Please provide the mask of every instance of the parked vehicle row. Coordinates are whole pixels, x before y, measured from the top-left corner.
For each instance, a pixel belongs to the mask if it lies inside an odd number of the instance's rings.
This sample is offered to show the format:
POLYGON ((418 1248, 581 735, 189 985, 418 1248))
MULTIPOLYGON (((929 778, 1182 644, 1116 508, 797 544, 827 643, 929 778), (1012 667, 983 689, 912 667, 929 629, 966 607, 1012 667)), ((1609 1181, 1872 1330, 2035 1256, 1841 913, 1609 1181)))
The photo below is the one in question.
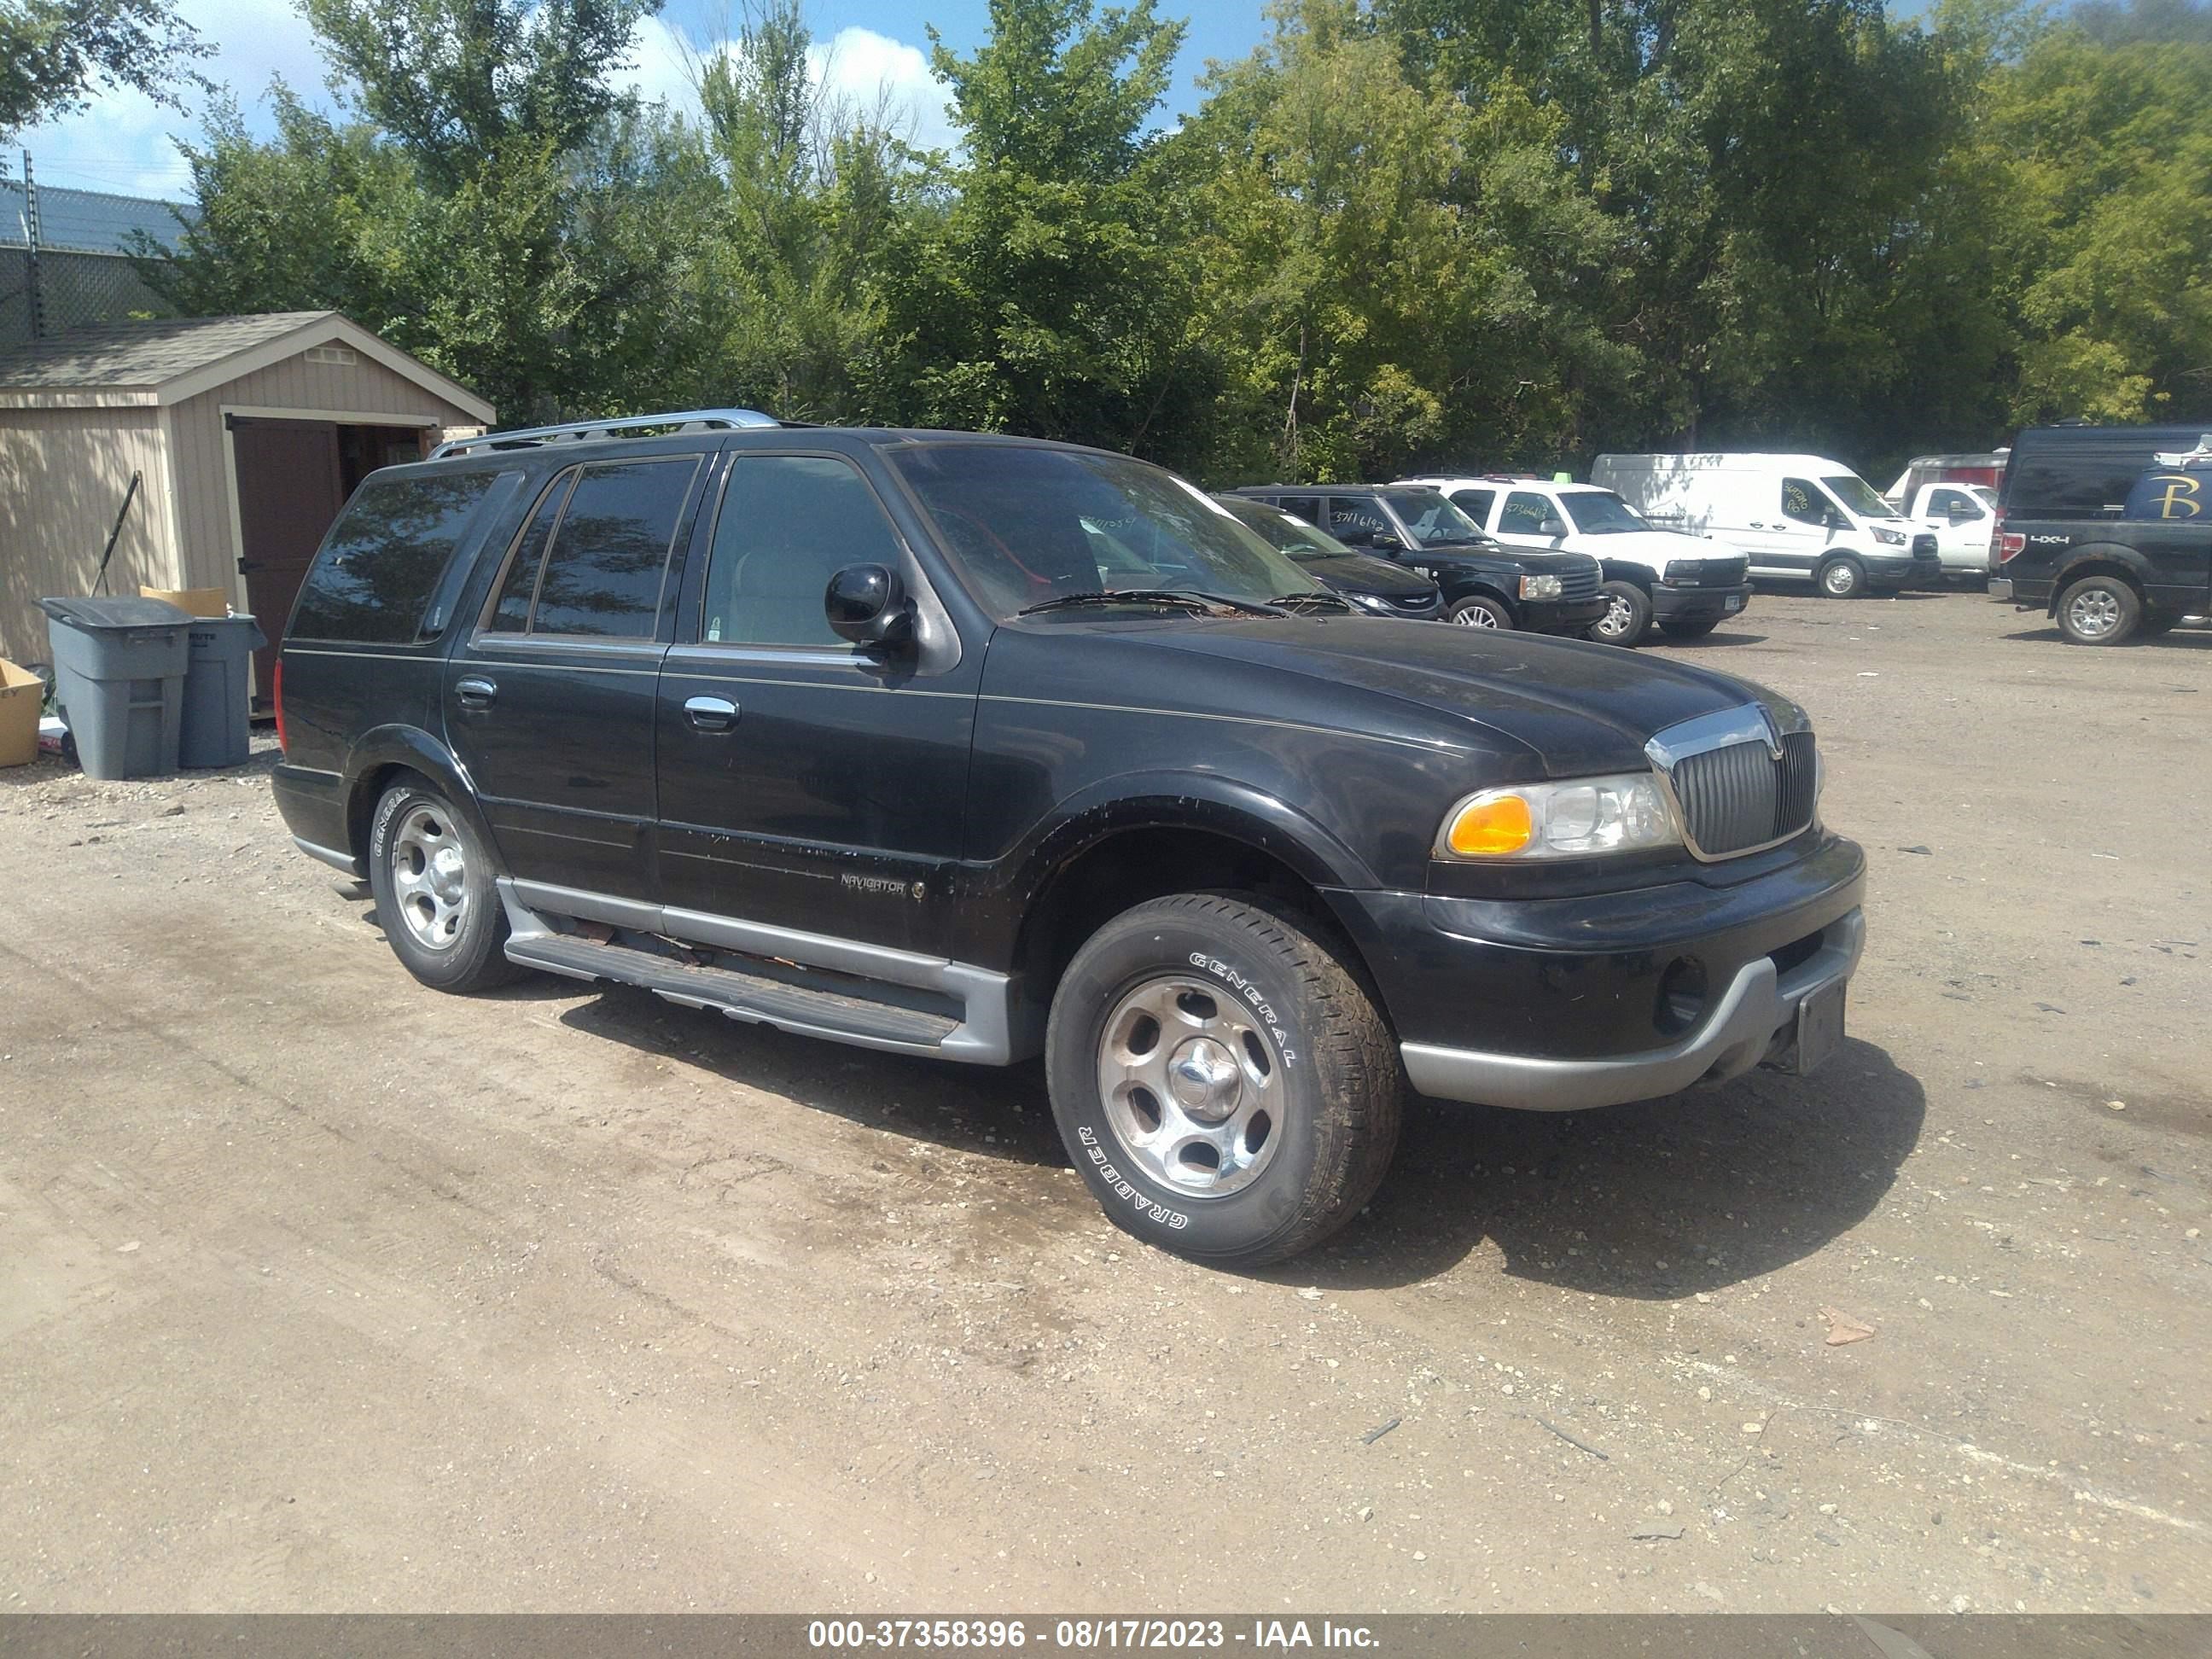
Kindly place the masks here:
MULTIPOLYGON (((391 949, 423 985, 466 993, 528 969, 641 987, 689 1009, 906 1054, 998 1066, 1042 1054, 1054 1115, 1072 1163, 1116 1225, 1200 1261, 1255 1265, 1308 1249, 1358 1212, 1391 1162, 1407 1085, 1443 1100, 1553 1111, 1654 1097, 1766 1064, 1802 1073, 1836 1054, 1862 939, 1863 855, 1820 820, 1820 761, 1805 710, 1775 693, 1699 666, 1528 632, 1394 625, 1363 616, 1195 486, 1128 457, 1006 436, 805 428, 733 410, 490 434, 369 476, 337 520, 307 576, 277 658, 278 807, 301 850, 369 882, 391 949)), ((1313 510, 1462 584, 1495 561, 1561 586, 1511 596, 1564 625, 1567 566, 1600 605, 1598 562, 1583 554, 1492 550, 1440 495, 1388 489, 1313 510)))

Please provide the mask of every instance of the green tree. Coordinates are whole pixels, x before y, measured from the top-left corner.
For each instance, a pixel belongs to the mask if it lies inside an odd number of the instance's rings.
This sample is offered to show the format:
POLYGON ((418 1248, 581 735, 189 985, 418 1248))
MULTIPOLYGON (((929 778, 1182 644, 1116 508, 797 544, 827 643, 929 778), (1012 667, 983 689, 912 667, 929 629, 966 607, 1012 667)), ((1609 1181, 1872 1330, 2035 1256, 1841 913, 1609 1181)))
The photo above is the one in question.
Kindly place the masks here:
POLYGON ((933 33, 934 70, 952 89, 966 156, 939 176, 904 220, 877 278, 886 338, 866 374, 864 393, 883 414, 909 421, 1077 439, 1176 459, 1188 451, 1194 414, 1206 402, 1209 374, 1191 333, 1194 276, 1182 254, 1187 191, 1170 157, 1147 129, 1182 36, 1182 25, 1157 18, 1151 1, 1094 14, 1090 0, 992 0, 989 39, 969 58, 957 57, 933 33))
POLYGON ((0 143, 11 138, 21 128, 82 109, 98 89, 128 88, 176 108, 184 88, 204 88, 208 83, 191 65, 212 49, 181 16, 174 0, 9 0, 0 7, 0 143))

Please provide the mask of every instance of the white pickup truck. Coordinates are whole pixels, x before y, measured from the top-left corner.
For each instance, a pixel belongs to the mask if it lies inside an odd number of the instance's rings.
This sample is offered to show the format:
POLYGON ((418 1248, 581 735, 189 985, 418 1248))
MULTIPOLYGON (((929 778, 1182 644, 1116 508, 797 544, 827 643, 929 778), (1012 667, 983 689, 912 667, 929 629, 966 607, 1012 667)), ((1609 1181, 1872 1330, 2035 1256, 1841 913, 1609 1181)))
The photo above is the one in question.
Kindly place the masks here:
POLYGON ((1899 505, 1902 516, 1934 532, 1944 576, 1978 578, 1986 574, 1997 491, 1986 485, 1948 481, 1920 484, 1899 505))

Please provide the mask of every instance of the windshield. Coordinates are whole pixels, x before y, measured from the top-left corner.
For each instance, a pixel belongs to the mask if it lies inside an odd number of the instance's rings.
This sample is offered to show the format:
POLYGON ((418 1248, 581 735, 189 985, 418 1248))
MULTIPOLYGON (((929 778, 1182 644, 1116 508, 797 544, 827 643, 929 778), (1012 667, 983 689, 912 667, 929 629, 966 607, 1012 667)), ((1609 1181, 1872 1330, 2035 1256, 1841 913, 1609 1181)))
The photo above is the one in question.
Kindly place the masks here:
POLYGON ((1832 495, 1846 507, 1860 516, 1871 519, 1887 519, 1897 516, 1894 509, 1863 480, 1854 474, 1824 477, 1820 482, 1832 495))
POLYGON ((1300 563, 1353 555, 1352 550, 1297 515, 1262 502, 1238 497, 1217 497, 1224 507, 1274 548, 1300 563))
POLYGON ((1478 526, 1440 493, 1431 490, 1389 492, 1382 497, 1410 532, 1416 545, 1422 548, 1478 544, 1488 539, 1478 526))
MULTIPOLYGON (((981 603, 1000 621, 1049 601, 1121 590, 1185 590, 1248 604, 1322 591, 1289 560, 1204 494, 1165 471, 1125 457, 1074 451, 975 443, 927 443, 891 452, 891 459, 935 521, 959 574, 981 603)), ((1158 602, 1131 599, 1131 605, 1158 610, 1158 602)))
POLYGON ((1579 532, 1588 534, 1605 534, 1645 531, 1652 527, 1620 497, 1611 492, 1560 492, 1559 499, 1579 532))

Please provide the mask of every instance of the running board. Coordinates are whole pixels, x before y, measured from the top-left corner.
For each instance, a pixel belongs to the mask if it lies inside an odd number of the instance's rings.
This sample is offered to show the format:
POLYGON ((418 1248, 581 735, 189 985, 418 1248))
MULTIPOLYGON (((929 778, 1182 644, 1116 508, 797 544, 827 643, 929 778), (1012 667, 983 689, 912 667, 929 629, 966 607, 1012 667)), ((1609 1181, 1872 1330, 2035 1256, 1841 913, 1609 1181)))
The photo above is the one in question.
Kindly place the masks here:
POLYGON ((733 1019, 769 1025, 790 1032, 903 1052, 939 1053, 963 1023, 955 1018, 723 967, 696 965, 671 954, 613 942, 602 943, 572 935, 543 933, 510 938, 504 953, 517 963, 577 979, 635 985, 681 1006, 719 1012, 733 1019))

